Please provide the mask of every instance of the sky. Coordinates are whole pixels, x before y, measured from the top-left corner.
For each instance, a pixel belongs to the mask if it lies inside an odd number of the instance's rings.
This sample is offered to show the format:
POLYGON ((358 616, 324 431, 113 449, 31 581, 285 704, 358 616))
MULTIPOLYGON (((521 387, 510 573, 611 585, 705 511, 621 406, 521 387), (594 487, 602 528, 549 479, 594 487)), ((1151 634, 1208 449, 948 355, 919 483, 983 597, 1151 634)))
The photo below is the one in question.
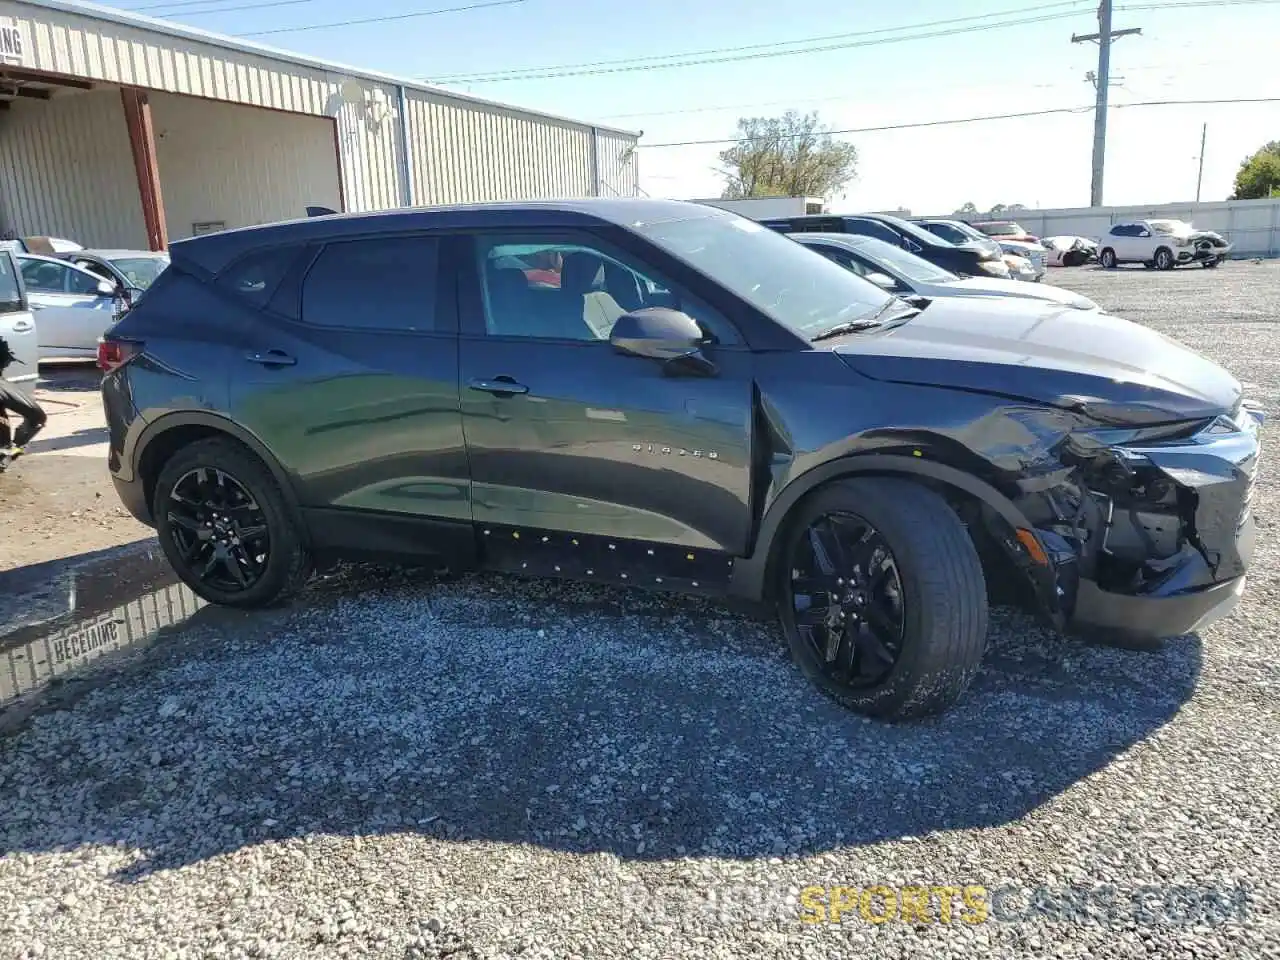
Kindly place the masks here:
MULTIPOLYGON (((858 148, 858 174, 842 196, 826 198, 834 211, 907 209, 917 214, 943 214, 971 201, 983 211, 998 203, 1045 208, 1089 205, 1094 89, 1086 74, 1097 66, 1097 45, 1070 39, 1097 29, 1095 0, 966 0, 900 0, 892 4, 859 0, 631 0, 385 0, 357 5, 343 0, 118 0, 116 6, 359 67, 425 80, 487 98, 643 133, 639 155, 640 185, 651 196, 693 199, 719 196, 718 153, 729 144, 662 145, 732 138, 739 117, 779 115, 789 109, 815 111, 830 130, 849 130, 1061 108, 1078 112, 913 129, 841 134, 858 148), (613 69, 586 75, 484 81, 493 73, 641 58, 668 64, 675 55, 745 48, 696 58, 724 61, 661 69, 613 69), (374 17, 401 17, 383 22, 297 29, 374 17), (1053 16, 1049 19, 992 29, 991 23, 1053 16), (776 55, 806 45, 838 48, 776 55), (422 17, 421 12, 466 6, 474 8, 422 17)), ((1104 203, 1119 205, 1187 201, 1195 198, 1202 126, 1207 123, 1201 198, 1225 200, 1240 162, 1266 141, 1280 139, 1280 77, 1275 66, 1280 25, 1280 0, 1117 0, 1113 29, 1141 27, 1141 35, 1121 37, 1113 43, 1104 203), (1269 98, 1275 103, 1139 107, 1146 100, 1269 98)))

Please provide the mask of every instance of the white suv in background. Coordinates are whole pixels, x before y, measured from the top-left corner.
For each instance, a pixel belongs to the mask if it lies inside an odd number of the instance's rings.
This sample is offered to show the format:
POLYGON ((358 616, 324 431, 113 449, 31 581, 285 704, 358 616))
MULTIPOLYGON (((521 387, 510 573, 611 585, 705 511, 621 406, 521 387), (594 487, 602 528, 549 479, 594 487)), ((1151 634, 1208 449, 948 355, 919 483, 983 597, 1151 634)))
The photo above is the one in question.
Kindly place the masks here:
POLYGON ((1153 219, 1114 224, 1108 233, 1099 239, 1099 262, 1105 268, 1112 268, 1122 263, 1139 263, 1162 270, 1169 270, 1180 264, 1198 262, 1207 267, 1215 267, 1225 258, 1232 246, 1216 233, 1195 230, 1191 224, 1179 220, 1165 219, 1153 219))

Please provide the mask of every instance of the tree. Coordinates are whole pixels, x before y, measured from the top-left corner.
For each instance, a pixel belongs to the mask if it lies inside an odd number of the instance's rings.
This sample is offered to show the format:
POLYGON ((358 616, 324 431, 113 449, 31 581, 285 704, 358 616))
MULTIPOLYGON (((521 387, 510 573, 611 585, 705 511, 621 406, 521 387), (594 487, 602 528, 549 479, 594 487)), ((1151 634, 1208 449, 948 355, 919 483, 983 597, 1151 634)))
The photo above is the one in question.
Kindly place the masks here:
POLYGON ((1280 141, 1271 141, 1265 145, 1243 162, 1235 178, 1235 189, 1231 199, 1251 199, 1271 197, 1273 190, 1280 194, 1280 141))
POLYGON ((980 212, 974 203, 970 202, 966 202, 956 210, 956 213, 963 216, 967 216, 978 215, 980 212))
POLYGON ((828 199, 842 194, 845 186, 856 177, 857 152, 853 145, 835 140, 827 128, 820 124, 816 112, 803 115, 789 110, 784 116, 773 118, 759 117, 738 119, 738 143, 720 153, 721 168, 719 172, 727 183, 721 197, 728 199, 777 196, 814 196, 828 199))

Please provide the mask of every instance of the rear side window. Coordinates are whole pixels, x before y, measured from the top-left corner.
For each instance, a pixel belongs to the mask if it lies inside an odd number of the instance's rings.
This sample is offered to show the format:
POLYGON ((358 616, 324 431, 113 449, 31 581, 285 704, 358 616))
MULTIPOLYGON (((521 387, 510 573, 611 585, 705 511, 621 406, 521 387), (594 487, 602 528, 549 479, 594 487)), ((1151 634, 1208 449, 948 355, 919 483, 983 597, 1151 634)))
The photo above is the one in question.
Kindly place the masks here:
POLYGON ((277 287, 300 254, 303 248, 294 246, 258 251, 245 256, 235 262, 218 276, 217 282, 219 286, 256 307, 264 307, 270 300, 277 287))
POLYGON ((303 287, 302 322, 319 326, 428 332, 435 330, 439 241, 431 237, 386 238, 335 242, 327 245, 311 267, 303 287))

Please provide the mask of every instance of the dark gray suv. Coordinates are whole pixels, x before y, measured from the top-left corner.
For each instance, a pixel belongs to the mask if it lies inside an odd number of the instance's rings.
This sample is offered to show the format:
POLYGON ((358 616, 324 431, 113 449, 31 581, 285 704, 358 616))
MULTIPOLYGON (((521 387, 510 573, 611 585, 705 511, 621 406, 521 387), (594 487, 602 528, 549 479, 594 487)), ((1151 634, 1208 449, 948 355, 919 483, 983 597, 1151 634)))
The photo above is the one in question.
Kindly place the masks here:
POLYGON ((1256 422, 1230 374, 1170 340, 1113 316, 1029 301, 904 302, 774 231, 725 211, 672 201, 595 200, 460 207, 318 218, 199 237, 173 245, 171 265, 101 344, 112 475, 125 505, 157 530, 166 555, 193 590, 212 602, 253 608, 298 591, 318 561, 360 555, 726 595, 775 604, 798 665, 828 693, 857 710, 897 718, 939 710, 956 699, 980 665, 987 626, 988 589, 1008 587, 1059 627, 1148 638, 1187 632, 1227 611, 1242 591, 1254 533, 1248 502, 1258 454, 1256 422))

